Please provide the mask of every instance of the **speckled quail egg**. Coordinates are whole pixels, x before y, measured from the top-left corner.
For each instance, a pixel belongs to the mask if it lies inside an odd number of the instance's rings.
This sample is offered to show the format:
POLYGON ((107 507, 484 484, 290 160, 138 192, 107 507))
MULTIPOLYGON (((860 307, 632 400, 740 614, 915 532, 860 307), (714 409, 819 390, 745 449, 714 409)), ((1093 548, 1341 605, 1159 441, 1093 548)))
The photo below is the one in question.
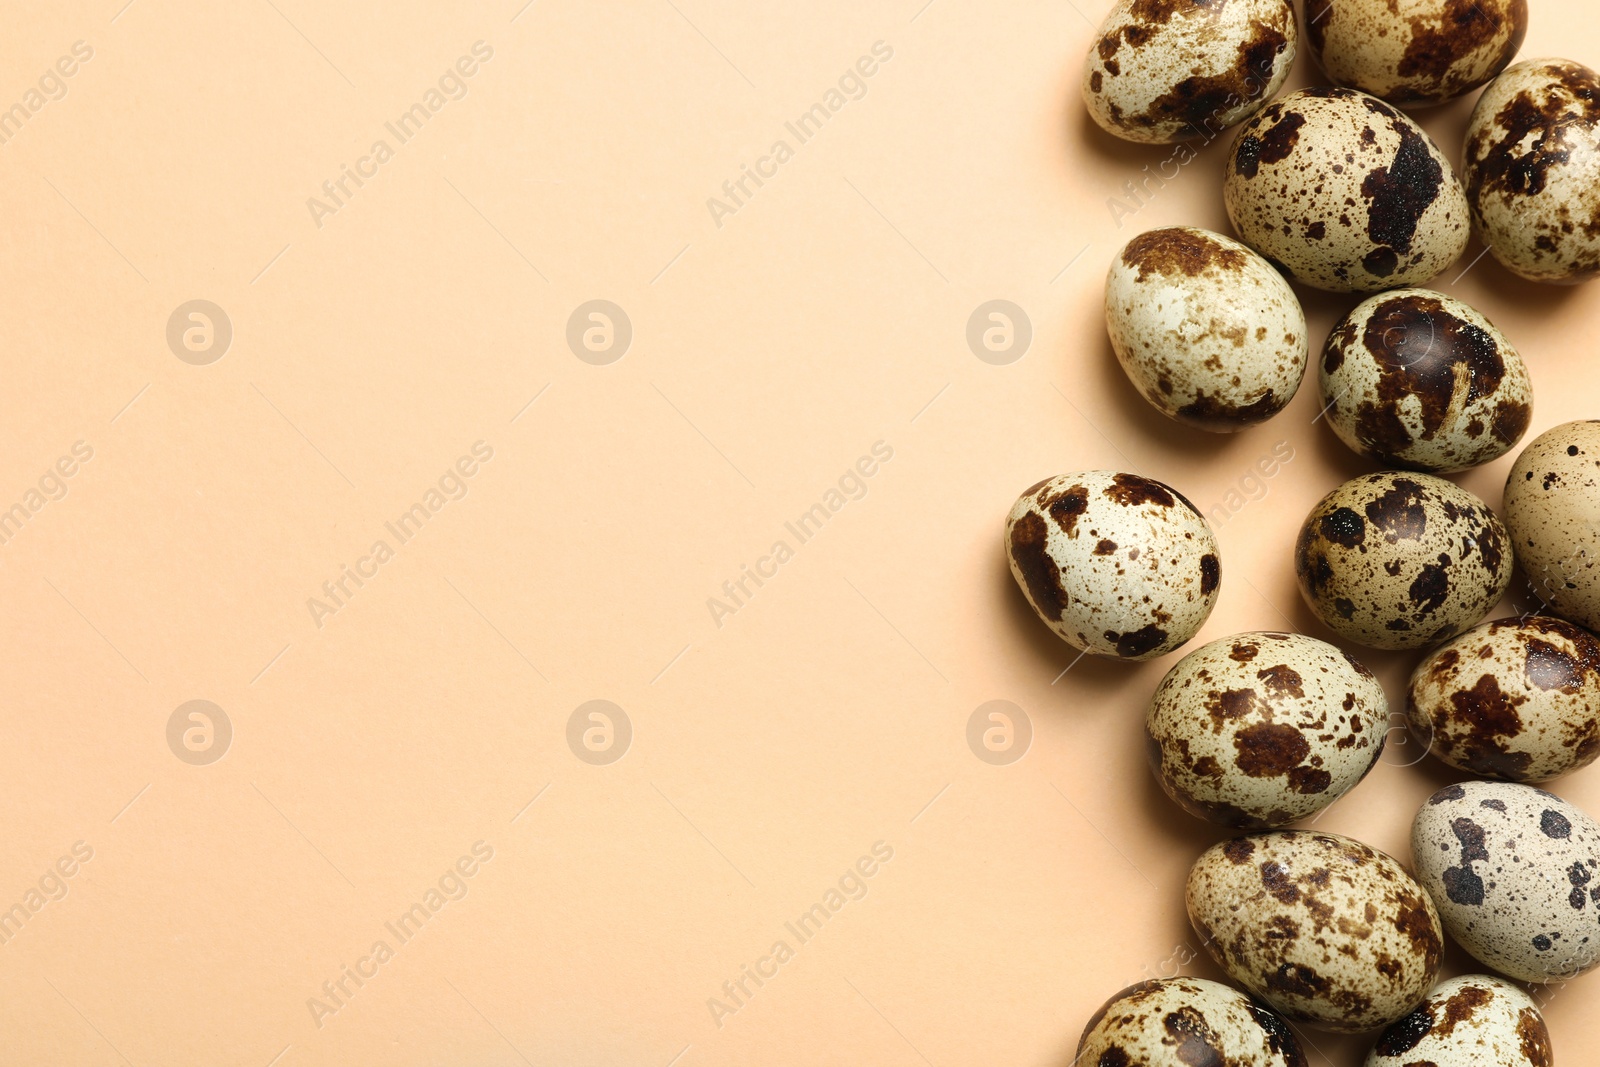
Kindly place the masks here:
POLYGON ((1174 227, 1144 232, 1130 241, 1112 263, 1106 282, 1105 309, 1109 337, 1119 362, 1138 391, 1163 414, 1197 428, 1217 432, 1236 432, 1274 416, 1292 399, 1304 375, 1308 352, 1306 323, 1298 300, 1284 278, 1257 254, 1232 239, 1199 228, 1174 227))
POLYGON ((1365 1061, 1366 1067, 1552 1067, 1553 1055, 1548 1030, 1536 1004, 1523 990, 1500 978, 1476 973, 1446 981, 1434 989, 1420 1007, 1385 1030, 1365 1061))
POLYGON ((1380 649, 1419 648, 1449 639, 1481 621, 1505 592, 1514 570, 1507 530, 1486 504, 1455 484, 1428 474, 1382 472, 1351 479, 1324 497, 1308 514, 1294 548, 1296 574, 1306 603, 1329 628, 1344 639, 1380 649))
POLYGON ((1528 0, 1305 0, 1306 34, 1312 55, 1332 82, 1366 92, 1399 106, 1428 106, 1451 100, 1485 84, 1508 65, 1520 47, 1528 28, 1528 0))
POLYGON ((1435 982, 1444 945, 1439 919, 1427 894, 1396 860, 1360 842, 1334 834, 1279 831, 1221 842, 1204 852, 1189 873, 1186 894, 1189 917, 1209 952, 1236 982, 1271 1005, 1288 1020, 1340 1032, 1359 1032, 1389 1025, 1416 1006, 1435 982))
POLYGON ((1549 59, 1518 63, 1499 76, 1481 95, 1468 124, 1463 175, 1477 233, 1502 265, 1523 278, 1539 282, 1578 283, 1600 274, 1600 75, 1588 67, 1567 60, 1549 59))
POLYGON ((1476 627, 1432 653, 1414 670, 1408 690, 1407 715, 1412 732, 1437 757, 1451 766, 1476 774, 1526 782, 1546 781, 1592 763, 1600 754, 1600 640, 1576 625, 1555 618, 1534 616, 1503 619, 1476 627))
POLYGON ((1361 781, 1382 753, 1388 714, 1385 692, 1369 670, 1337 647, 1305 635, 1251 631, 1212 642, 1185 655, 1165 676, 1151 701, 1146 718, 1147 749, 1151 766, 1168 795, 1193 815, 1242 829, 1260 829, 1288 824, 1327 807, 1361 781))
POLYGON ((1280 89, 1293 65, 1299 32, 1290 0, 1234 0, 1225 4, 1203 0, 1120 0, 1103 21, 1085 60, 1082 94, 1092 119, 1107 132, 1126 140, 1145 143, 1171 143, 1195 137, 1209 138, 1247 118, 1280 89))
POLYGON ((1287 1023, 1262 1004, 1231 987, 1208 980, 1181 976, 1139 983, 1116 994, 1091 1018, 1080 1040, 1073 1063, 1089 1067, 1121 1065, 1147 1067, 1195 1067, 1201 1065, 1236 1067, 1305 1067, 1307 1060, 1287 1023))
POLYGON ((1600 421, 1578 421, 1559 425, 1539 436, 1523 450, 1511 468, 1504 494, 1504 507, 1513 545, 1535 595, 1545 604, 1545 611, 1573 621, 1593 631, 1600 631, 1600 421))
POLYGON ((1426 283, 1460 255, 1471 233, 1465 195, 1445 156, 1413 120, 1376 98, 1347 88, 1310 88, 1272 102, 1239 130, 1227 166, 1223 193, 1228 214, 1242 240, 1304 284, 1337 292, 1368 291, 1426 283))
POLYGON ((1587 814, 1552 793, 1519 783, 1470 781, 1440 789, 1424 803, 1413 823, 1412 844, 1418 879, 1432 897, 1446 930, 1459 945, 1483 964, 1510 977, 1531 982, 1547 982, 1573 977, 1600 963, 1600 828, 1587 814))
POLYGON ((1459 300, 1426 289, 1402 289, 1370 297, 1349 313, 1330 334, 1323 353, 1319 379, 1326 418, 1340 439, 1357 453, 1392 467, 1442 472, 1465 470, 1503 455, 1520 440, 1531 419, 1532 391, 1530 376, 1519 354, 1484 316, 1459 300))
POLYGON ((1164 654, 1187 642, 1204 622, 1214 605, 1221 576, 1216 539, 1201 513, 1181 493, 1160 482, 1129 473, 1090 471, 1049 478, 1026 491, 1013 506, 1006 521, 1005 542, 1012 574, 1036 612, 1062 640, 1088 653, 1142 661, 1164 654))

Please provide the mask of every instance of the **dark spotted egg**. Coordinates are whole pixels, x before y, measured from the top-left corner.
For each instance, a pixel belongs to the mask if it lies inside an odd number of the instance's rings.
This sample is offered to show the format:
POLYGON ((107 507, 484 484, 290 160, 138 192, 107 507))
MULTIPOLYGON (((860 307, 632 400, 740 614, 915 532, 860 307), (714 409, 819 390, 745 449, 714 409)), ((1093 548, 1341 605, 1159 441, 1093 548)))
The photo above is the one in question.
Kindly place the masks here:
POLYGON ((1476 627, 1432 653, 1415 668, 1408 690, 1407 715, 1412 731, 1430 753, 1451 766, 1474 774, 1525 782, 1547 781, 1592 763, 1600 754, 1600 641, 1580 627, 1556 618, 1534 616, 1503 619, 1476 627))
POLYGON ((1230 840, 1207 849, 1189 872, 1186 894, 1189 917, 1204 945, 1231 978, 1290 1020, 1340 1032, 1359 1032, 1387 1026, 1412 1010, 1435 984, 1444 944, 1439 919, 1427 894, 1396 860, 1356 840, 1328 833, 1277 831, 1230 840))
POLYGON ((1478 235, 1506 268, 1529 281, 1579 283, 1600 274, 1600 75, 1588 67, 1567 60, 1545 59, 1518 63, 1497 78, 1480 96, 1467 128, 1463 174, 1478 235))
POLYGON ((1477 311, 1455 298, 1425 289, 1402 289, 1371 297, 1352 310, 1331 333, 1325 346, 1318 378, 1327 420, 1341 440, 1357 453, 1389 466, 1437 472, 1460 471, 1499 457, 1519 442, 1531 419, 1533 386, 1522 358, 1495 326, 1477 311))
POLYGON ((1341 638, 1379 649, 1420 648, 1449 639, 1481 621, 1505 592, 1514 568, 1507 530, 1489 507, 1466 490, 1433 475, 1383 472, 1354 478, 1327 494, 1308 514, 1294 548, 1295 569, 1303 597, 1319 618, 1341 638))
POLYGON ((1549 1032, 1537 1005, 1523 990, 1500 978, 1480 973, 1451 979, 1438 985, 1419 1008, 1385 1030, 1365 1060, 1365 1067, 1549 1067, 1554 1063, 1549 1032))
POLYGON ((1280 89, 1294 62, 1298 35, 1294 9, 1288 0, 1120 0, 1105 18, 1086 57, 1082 85, 1082 96, 1094 121, 1106 131, 1125 140, 1146 143, 1171 143, 1192 138, 1210 139, 1254 113, 1280 89))
POLYGON ((1268 105, 1240 129, 1227 164, 1223 193, 1228 214, 1243 241, 1308 286, 1339 292, 1370 291, 1424 283, 1444 270, 1464 249, 1471 231, 1465 194, 1444 154, 1413 120, 1383 101, 1348 88, 1311 88, 1292 93, 1268 105))
POLYGON ((1307 1061, 1298 1041, 1285 1021, 1261 1003, 1227 985, 1203 979, 1182 976, 1139 983, 1116 994, 1092 1016, 1080 1040, 1073 1063, 1085 1067, 1196 1067, 1200 1065, 1235 1067, 1306 1067, 1307 1061))
POLYGON ((1544 983, 1573 977, 1600 965, 1600 828, 1588 815, 1554 794, 1519 783, 1470 781, 1440 789, 1424 803, 1413 823, 1412 846, 1418 879, 1433 898, 1446 930, 1461 947, 1486 966, 1518 980, 1544 983))
POLYGON ((1221 576, 1216 539, 1205 520, 1191 502, 1170 486, 1138 475, 1108 471, 1089 471, 1046 479, 1026 491, 1013 505, 1005 524, 1005 545, 1013 577, 1038 615, 1062 639, 1085 652, 1131 660, 1146 660, 1169 652, 1188 641, 1206 620, 1215 602, 1221 576))
POLYGON ((1525 447, 1511 468, 1504 492, 1504 507, 1512 541, 1532 591, 1545 606, 1540 610, 1566 618, 1600 633, 1600 420, 1568 422, 1546 431, 1525 447))
POLYGON ((1193 815, 1244 830, 1283 826, 1311 815, 1333 803, 1361 781, 1382 752, 1388 717, 1386 694, 1370 670, 1336 647, 1305 635, 1251 631, 1212 642, 1184 656, 1166 675, 1151 701, 1145 722, 1149 763, 1169 796, 1193 815))
POLYGON ((1485 84, 1508 65, 1520 47, 1528 28, 1528 0, 1305 0, 1306 34, 1312 54, 1332 82, 1358 89, 1400 106, 1428 106, 1451 100, 1485 84))
POLYGON ((1132 239, 1113 261, 1106 280, 1105 309, 1108 332, 1119 363, 1140 394, 1166 416, 1201 430, 1234 433, 1271 418, 1289 403, 1302 382, 1308 351, 1306 323, 1299 301, 1284 278, 1255 252, 1230 238, 1198 228, 1172 227, 1148 231, 1132 239))

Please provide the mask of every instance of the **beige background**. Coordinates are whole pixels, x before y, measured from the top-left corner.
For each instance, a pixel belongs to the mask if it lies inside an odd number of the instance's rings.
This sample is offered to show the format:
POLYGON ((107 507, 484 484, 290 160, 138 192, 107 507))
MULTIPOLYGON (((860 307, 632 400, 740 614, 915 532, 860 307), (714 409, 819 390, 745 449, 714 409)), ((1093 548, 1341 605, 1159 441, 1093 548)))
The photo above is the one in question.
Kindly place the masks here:
MULTIPOLYGON (((1286 625, 1326 636, 1298 602, 1288 549, 1301 516, 1333 484, 1364 469, 1318 424, 1314 381, 1274 423, 1225 439, 1168 425, 1134 395, 1111 360, 1098 310, 1105 264, 1140 229, 1180 222, 1224 228, 1216 144, 1118 227, 1106 202, 1168 152, 1123 146, 1090 129, 1075 90, 1098 3, 949 0, 783 5, 711 0, 425 4, 110 0, 14 12, 0 43, 0 106, 18 102, 80 40, 94 53, 0 148, 0 286, 6 294, 0 505, 27 517, 0 550, 5 711, 0 909, 61 889, 0 946, 0 1061, 10 1064, 893 1064, 1066 1063, 1089 1012, 1126 983, 1176 970, 1214 977, 1182 915, 1181 879, 1216 832, 1171 807, 1148 776, 1138 739, 1143 702, 1175 657, 1136 667, 1081 661, 1032 617, 1004 569, 1000 520, 1023 487, 1063 470, 1123 466, 1173 482, 1206 510, 1262 485, 1224 524, 1221 601, 1199 639, 1286 625), (1033 344, 1011 365, 982 363, 966 345, 967 317, 992 298, 1025 308, 1033 344), (633 339, 620 361, 592 366, 567 348, 568 316, 594 298, 625 309, 633 339), (994 767, 967 747, 968 717, 996 698, 1021 706, 1034 734, 1022 759, 994 767), (234 339, 209 366, 180 361, 166 343, 168 316, 194 298, 222 307, 234 339), (574 708, 599 698, 625 709, 632 742, 609 766, 581 762, 565 738, 574 708), (220 760, 185 763, 166 740, 175 708, 197 698, 220 706, 234 733, 220 760), (784 530, 880 440, 894 454, 806 545, 784 530), (880 40, 893 55, 807 144, 784 130, 880 40), (403 546, 385 530, 481 440, 493 457, 403 546), (785 930, 878 842, 894 853, 807 944, 785 930), (385 130, 481 40, 493 54, 405 145, 385 130), (386 929, 479 842, 494 853, 411 941, 386 929), (719 227, 706 203, 782 137, 794 154, 719 227), (720 627, 706 603, 782 538, 794 554, 720 627), (382 538, 394 554, 318 627, 306 602, 382 538), (394 153, 319 226, 306 202, 383 138, 394 153), (714 1020, 708 1001, 783 938, 795 952, 737 1011, 714 1020), (320 1016, 307 1001, 357 965, 377 973, 320 1016), (60 482, 44 476, 80 440, 94 454, 60 482), (1295 457, 1262 484, 1247 479, 1281 441, 1295 457), (94 855, 60 882, 48 874, 78 841, 94 855), (379 939, 394 957, 361 965, 379 939)), ((1592 351, 1600 289, 1542 290, 1514 280, 1473 248, 1437 285, 1488 312, 1526 354, 1537 388, 1534 431, 1597 411, 1592 351)), ((1449 775, 1397 746, 1365 784, 1318 823, 1404 855, 1413 808, 1449 775)), ((1600 59, 1600 34, 1577 1, 1537 0, 1526 54, 1600 59)), ((1543 994, 1561 1062, 1579 1063, 1600 1038, 1594 978, 1543 994)), ((1424 117, 1454 158, 1469 108, 1464 103, 1424 117)), ((1459 479, 1497 505, 1508 459, 1459 479)), ((1307 296, 1315 339, 1354 301, 1307 296)), ((1555 788, 1600 811, 1600 776, 1585 771, 1555 788)), ((1310 1035, 1329 1063, 1356 1064, 1362 1042, 1310 1035)), ((1411 656, 1367 656, 1397 698, 1411 656)))

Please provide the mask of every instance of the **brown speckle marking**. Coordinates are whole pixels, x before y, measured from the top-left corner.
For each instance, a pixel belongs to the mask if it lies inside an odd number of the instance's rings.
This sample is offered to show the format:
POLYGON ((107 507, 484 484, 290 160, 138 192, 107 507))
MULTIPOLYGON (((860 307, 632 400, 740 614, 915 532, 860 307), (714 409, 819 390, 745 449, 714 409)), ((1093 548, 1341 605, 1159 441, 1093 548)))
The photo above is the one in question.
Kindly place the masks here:
POLYGON ((1138 270, 1137 280, 1143 282, 1150 275, 1195 277, 1210 269, 1225 273, 1236 273, 1244 270, 1249 262, 1246 255, 1238 249, 1225 246, 1192 229, 1183 227, 1171 227, 1149 231, 1136 237, 1125 246, 1120 258, 1127 267, 1138 270))
POLYGON ((1051 621, 1059 621, 1071 599, 1062 584, 1060 567, 1048 553, 1046 545, 1047 529, 1044 520, 1034 513, 1030 512, 1021 517, 1013 526, 1011 534, 1011 554, 1023 578, 1030 596, 1038 610, 1051 621))

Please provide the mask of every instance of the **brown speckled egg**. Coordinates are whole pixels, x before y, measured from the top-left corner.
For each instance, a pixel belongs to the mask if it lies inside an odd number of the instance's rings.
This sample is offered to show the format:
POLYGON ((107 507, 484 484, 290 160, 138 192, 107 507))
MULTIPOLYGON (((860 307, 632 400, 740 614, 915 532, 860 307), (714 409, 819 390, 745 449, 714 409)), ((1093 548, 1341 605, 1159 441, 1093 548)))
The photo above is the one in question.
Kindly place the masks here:
POLYGON ((1573 283, 1585 281, 1600 273, 1600 76, 1588 67, 1567 60, 1547 59, 1518 63, 1497 78, 1482 94, 1468 124, 1463 175, 1477 232, 1499 262, 1518 276, 1538 282, 1573 283))
POLYGON ((1486 504, 1455 484, 1431 475, 1382 472, 1351 479, 1324 497, 1308 514, 1295 545, 1295 568, 1305 602, 1329 628, 1344 639, 1380 649, 1419 648, 1446 640, 1480 622, 1505 592, 1514 569, 1507 530, 1486 504))
POLYGON ((1500 978, 1476 973, 1447 981, 1434 988, 1421 1006, 1385 1030, 1364 1062, 1366 1067, 1552 1067, 1554 1062, 1549 1032, 1536 1004, 1523 990, 1500 978))
POLYGON ((1574 977, 1600 965, 1600 826, 1578 807, 1547 791, 1520 783, 1469 781, 1438 790, 1422 805, 1413 822, 1412 845, 1418 880, 1429 893, 1451 938, 1481 963, 1512 978, 1532 982, 1548 982, 1574 977))
POLYGON ((1227 985, 1203 979, 1182 976, 1139 983, 1114 995, 1090 1020, 1080 1040, 1073 1063, 1085 1067, 1120 1065, 1148 1067, 1194 1067, 1200 1065, 1235 1067, 1305 1067, 1307 1062, 1298 1042, 1286 1022, 1261 1003, 1227 985))
POLYGON ((1520 47, 1528 27, 1528 0, 1305 0, 1306 32, 1311 52, 1332 82, 1367 92, 1398 106, 1429 106, 1451 100, 1485 84, 1508 65, 1520 47))
POLYGON ((1279 90, 1293 65, 1299 31, 1290 0, 1120 0, 1104 20, 1086 58, 1081 92, 1093 120, 1109 133, 1126 140, 1145 143, 1171 143, 1195 137, 1210 138, 1250 116, 1279 90))
POLYGON ((1463 470, 1499 457, 1516 444, 1528 427, 1532 408, 1532 383, 1521 356, 1484 316, 1456 299, 1425 289, 1404 289, 1372 296, 1352 310, 1330 334, 1323 353, 1319 381, 1327 421, 1343 442, 1359 454, 1391 467, 1440 472, 1463 470))
POLYGON ((1332 292, 1370 291, 1426 283, 1459 256, 1468 241, 1470 226, 1464 191, 1444 155, 1416 123, 1387 103, 1348 88, 1314 88, 1299 91, 1271 103, 1240 129, 1227 165, 1223 194, 1229 218, 1244 241, 1303 283, 1332 292))
POLYGON ((1408 691, 1407 714, 1413 733, 1433 755, 1449 765, 1475 774, 1525 782, 1546 781, 1587 765, 1600 756, 1600 641, 1578 626, 1554 617, 1506 618, 1474 628, 1432 653, 1415 668, 1408 691))
POLYGON ((1201 855, 1189 873, 1185 897, 1191 922, 1209 952, 1232 979, 1291 1021, 1340 1032, 1360 1032, 1386 1026, 1415 1008, 1436 980, 1444 947, 1440 920, 1427 894, 1396 860, 1356 840, 1328 833, 1277 831, 1220 842, 1201 855))
POLYGON ((1384 690, 1369 670, 1337 647, 1305 635, 1251 631, 1214 641, 1184 656, 1165 676, 1151 701, 1146 718, 1147 751, 1152 768, 1167 794, 1191 814, 1241 829, 1261 829, 1285 825, 1311 815, 1333 803, 1361 781, 1381 754, 1389 716, 1384 690))
POLYGON ((1600 631, 1600 421, 1578 421, 1559 425, 1539 436, 1522 451, 1509 474, 1504 494, 1504 506, 1514 548, 1535 595, 1545 604, 1544 611, 1573 621, 1593 631, 1600 631))
POLYGON ((1232 239, 1199 228, 1174 227, 1150 231, 1132 239, 1112 263, 1106 282, 1105 308, 1108 331, 1118 361, 1138 391, 1163 414, 1194 427, 1215 432, 1236 432, 1274 416, 1293 398, 1304 374, 1308 353, 1307 330, 1300 304, 1284 278, 1257 254, 1232 239))
POLYGON ((1092 471, 1060 476, 1037 483, 1017 500, 1006 521, 1005 542, 1012 574, 1036 612, 1062 640, 1088 653, 1142 661, 1162 655, 1187 642, 1206 620, 1214 604, 1220 579, 1218 548, 1212 531, 1194 504, 1168 485, 1133 474, 1092 471))

